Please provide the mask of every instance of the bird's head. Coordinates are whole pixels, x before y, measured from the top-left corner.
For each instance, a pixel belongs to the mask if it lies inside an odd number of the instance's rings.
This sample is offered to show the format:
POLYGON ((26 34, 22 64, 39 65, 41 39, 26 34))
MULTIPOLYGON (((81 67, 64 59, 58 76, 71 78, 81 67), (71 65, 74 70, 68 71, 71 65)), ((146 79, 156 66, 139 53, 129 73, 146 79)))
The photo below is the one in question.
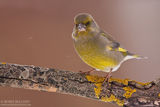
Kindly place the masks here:
POLYGON ((87 13, 82 13, 78 14, 77 16, 75 16, 74 20, 74 24, 75 24, 73 33, 77 33, 76 34, 75 36, 88 35, 88 33, 95 32, 97 32, 99 29, 98 25, 96 23, 91 15, 87 13))

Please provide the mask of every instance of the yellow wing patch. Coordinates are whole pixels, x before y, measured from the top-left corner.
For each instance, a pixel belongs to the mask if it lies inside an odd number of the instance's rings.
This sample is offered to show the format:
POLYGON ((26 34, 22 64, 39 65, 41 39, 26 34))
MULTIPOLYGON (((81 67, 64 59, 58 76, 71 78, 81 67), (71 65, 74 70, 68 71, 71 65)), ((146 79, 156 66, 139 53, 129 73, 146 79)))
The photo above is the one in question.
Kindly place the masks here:
POLYGON ((127 50, 123 48, 119 47, 118 50, 118 51, 123 52, 127 52, 127 50))
POLYGON ((107 49, 113 51, 126 52, 127 52, 127 50, 123 48, 119 47, 114 49, 110 46, 107 46, 107 49))

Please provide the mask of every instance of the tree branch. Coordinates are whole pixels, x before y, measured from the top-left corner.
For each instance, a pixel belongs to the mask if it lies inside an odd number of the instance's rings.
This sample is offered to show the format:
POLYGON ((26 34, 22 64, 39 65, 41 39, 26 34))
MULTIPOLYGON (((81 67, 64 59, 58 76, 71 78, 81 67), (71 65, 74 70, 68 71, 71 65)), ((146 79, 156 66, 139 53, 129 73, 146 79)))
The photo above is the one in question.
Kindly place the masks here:
POLYGON ((144 83, 133 81, 134 80, 124 79, 124 80, 112 78, 109 81, 109 85, 107 82, 103 83, 104 79, 105 78, 101 77, 79 73, 74 73, 76 72, 57 70, 59 69, 45 68, 28 65, 24 65, 12 64, 1 63, 0 66, 0 86, 7 86, 17 88, 31 89, 36 90, 52 92, 56 92, 68 94, 81 96, 97 100, 106 102, 110 102, 118 104, 119 106, 130 107, 135 107, 133 106, 140 107, 154 107, 159 107, 160 101, 160 79, 148 83, 144 83))

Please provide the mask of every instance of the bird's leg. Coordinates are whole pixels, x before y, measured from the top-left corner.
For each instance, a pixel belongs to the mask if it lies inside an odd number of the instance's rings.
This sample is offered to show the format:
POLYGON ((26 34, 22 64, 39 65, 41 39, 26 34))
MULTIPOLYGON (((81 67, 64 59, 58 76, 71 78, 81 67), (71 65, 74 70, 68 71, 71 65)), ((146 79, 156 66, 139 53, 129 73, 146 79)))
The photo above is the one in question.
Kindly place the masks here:
POLYGON ((79 71, 80 73, 85 74, 89 74, 96 69, 93 68, 92 69, 88 71, 84 71, 83 73, 83 71, 79 71))
POLYGON ((109 72, 106 76, 104 82, 103 80, 103 84, 107 81, 108 86, 109 84, 109 80, 111 76, 112 68, 111 68, 109 72))

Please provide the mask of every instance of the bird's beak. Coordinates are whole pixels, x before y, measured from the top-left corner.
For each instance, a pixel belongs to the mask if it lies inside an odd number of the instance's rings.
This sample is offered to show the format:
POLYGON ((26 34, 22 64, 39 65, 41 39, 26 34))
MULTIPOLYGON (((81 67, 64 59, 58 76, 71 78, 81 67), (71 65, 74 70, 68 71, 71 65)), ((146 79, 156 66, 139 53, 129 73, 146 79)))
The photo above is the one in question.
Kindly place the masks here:
POLYGON ((86 31, 86 26, 85 25, 80 23, 81 24, 78 24, 77 28, 79 32, 84 31, 86 31))

